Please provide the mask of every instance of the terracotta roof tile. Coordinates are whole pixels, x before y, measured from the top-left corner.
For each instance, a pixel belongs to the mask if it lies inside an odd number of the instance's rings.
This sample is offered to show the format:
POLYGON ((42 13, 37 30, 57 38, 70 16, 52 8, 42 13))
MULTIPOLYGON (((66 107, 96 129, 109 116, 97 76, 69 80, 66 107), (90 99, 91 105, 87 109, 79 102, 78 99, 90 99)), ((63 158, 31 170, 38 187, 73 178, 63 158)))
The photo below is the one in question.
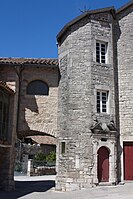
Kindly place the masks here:
POLYGON ((50 58, 0 58, 0 64, 26 64, 24 65, 28 64, 27 65, 31 64, 44 65, 54 66, 58 66, 58 59, 54 58, 56 59, 52 58, 54 59, 50 58))
POLYGON ((49 136, 29 136, 26 138, 30 138, 34 141, 39 144, 45 144, 56 145, 56 138, 49 136))
POLYGON ((9 93, 14 94, 14 92, 5 82, 1 81, 0 82, 0 87, 1 87, 8 91, 9 93))

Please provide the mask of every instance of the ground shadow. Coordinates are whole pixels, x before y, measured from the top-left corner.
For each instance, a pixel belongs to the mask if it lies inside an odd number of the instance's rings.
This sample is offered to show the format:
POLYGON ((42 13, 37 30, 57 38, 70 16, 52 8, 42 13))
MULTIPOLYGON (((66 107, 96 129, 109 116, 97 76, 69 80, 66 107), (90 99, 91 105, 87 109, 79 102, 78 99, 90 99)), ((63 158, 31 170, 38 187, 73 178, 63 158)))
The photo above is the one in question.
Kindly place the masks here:
POLYGON ((15 185, 16 189, 15 191, 8 192, 0 191, 0 198, 3 199, 16 199, 29 194, 35 192, 43 192, 47 191, 53 187, 55 187, 55 181, 51 180, 46 180, 48 181, 15 181, 15 185))

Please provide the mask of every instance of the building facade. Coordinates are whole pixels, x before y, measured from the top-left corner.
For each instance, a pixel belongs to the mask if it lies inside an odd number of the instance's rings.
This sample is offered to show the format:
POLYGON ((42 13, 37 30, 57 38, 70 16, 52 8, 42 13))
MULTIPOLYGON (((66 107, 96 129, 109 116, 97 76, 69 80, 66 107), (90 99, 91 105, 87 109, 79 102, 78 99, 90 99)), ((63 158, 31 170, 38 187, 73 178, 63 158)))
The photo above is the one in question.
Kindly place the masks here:
MULTIPOLYGON (((66 191, 71 190, 75 190, 95 186, 101 184, 116 184, 124 180, 133 180, 133 113, 132 109, 133 101, 133 78, 132 80, 133 72, 132 66, 133 60, 133 1, 130 2, 116 11, 114 7, 87 11, 64 26, 57 36, 59 55, 58 59, 41 59, 9 58, 0 58, 0 78, 1 82, 0 87, 0 102, 4 100, 9 107, 7 127, 5 131, 1 120, 0 156, 3 161, 0 162, 0 185, 5 189, 14 189, 13 175, 15 152, 14 154, 16 137, 20 139, 27 136, 41 135, 53 136, 57 141, 57 161, 56 190, 66 191), (5 135, 8 135, 5 140, 5 135)), ((4 106, 0 103, 1 119, 5 115, 4 106)))
POLYGON ((133 132, 132 123, 133 119, 132 108, 132 92, 133 88, 132 79, 133 71, 132 67, 133 55, 133 42, 132 38, 133 26, 133 1, 132 1, 116 11, 113 7, 86 12, 67 24, 59 33, 57 37, 59 48, 59 66, 61 77, 59 86, 58 111, 58 128, 57 138, 58 142, 57 149, 57 169, 56 188, 63 191, 80 189, 102 184, 116 184, 121 181, 126 180, 133 180, 132 163, 133 141, 133 132))
POLYGON ((58 59, 35 59, 13 58, 0 58, 0 119, 0 159, 1 157, 0 166, 0 188, 6 190, 10 190, 14 189, 14 171, 15 159, 18 154, 14 152, 17 150, 17 137, 21 140, 28 136, 34 136, 41 135, 46 141, 47 136, 51 136, 56 141, 57 125, 57 116, 58 94, 58 84, 59 80, 58 59), (7 103, 9 111, 5 110, 5 104, 7 103), (5 116, 9 119, 1 119, 5 117, 5 116))

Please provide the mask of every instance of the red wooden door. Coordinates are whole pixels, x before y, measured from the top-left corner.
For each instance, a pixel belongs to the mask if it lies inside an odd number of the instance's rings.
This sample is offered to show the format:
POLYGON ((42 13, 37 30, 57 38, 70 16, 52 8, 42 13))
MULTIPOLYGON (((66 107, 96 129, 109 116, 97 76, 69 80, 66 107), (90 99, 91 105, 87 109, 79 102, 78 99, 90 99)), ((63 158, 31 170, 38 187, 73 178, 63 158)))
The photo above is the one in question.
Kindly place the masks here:
POLYGON ((108 182, 109 180, 109 152, 107 148, 105 147, 101 147, 98 151, 98 178, 99 182, 108 182))
POLYGON ((127 180, 133 180, 133 142, 125 142, 124 145, 124 179, 127 180))

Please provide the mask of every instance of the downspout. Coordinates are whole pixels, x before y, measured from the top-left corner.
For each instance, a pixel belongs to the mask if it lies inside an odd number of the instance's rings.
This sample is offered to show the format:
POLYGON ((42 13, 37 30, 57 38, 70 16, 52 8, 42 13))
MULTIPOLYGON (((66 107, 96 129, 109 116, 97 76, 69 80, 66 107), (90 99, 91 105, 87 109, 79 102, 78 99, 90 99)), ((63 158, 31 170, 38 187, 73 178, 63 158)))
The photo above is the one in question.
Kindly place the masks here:
POLYGON ((21 96, 20 97, 21 93, 22 78, 22 72, 24 69, 24 65, 22 64, 18 65, 20 66, 15 66, 14 68, 18 77, 18 92, 17 107, 17 115, 16 128, 16 132, 18 136, 19 125, 20 111, 20 102, 21 96))

